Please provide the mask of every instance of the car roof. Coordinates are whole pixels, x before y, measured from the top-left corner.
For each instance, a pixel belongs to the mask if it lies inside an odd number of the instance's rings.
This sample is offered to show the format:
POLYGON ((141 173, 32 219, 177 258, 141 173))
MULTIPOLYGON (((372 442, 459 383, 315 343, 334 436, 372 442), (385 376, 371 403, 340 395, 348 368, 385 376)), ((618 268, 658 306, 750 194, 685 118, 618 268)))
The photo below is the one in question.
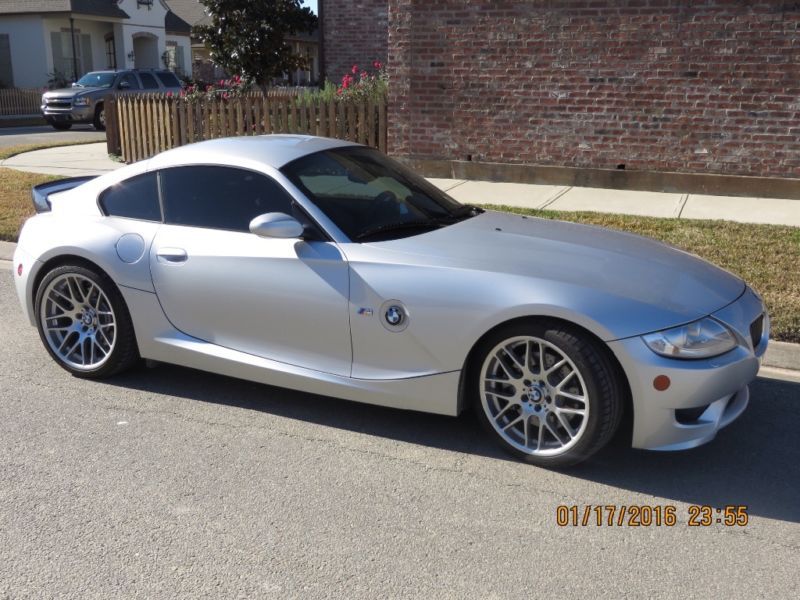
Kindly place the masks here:
POLYGON ((111 69, 106 69, 92 70, 84 74, 101 74, 138 73, 175 73, 167 69, 147 68, 149 69, 119 69, 115 70, 111 69))
POLYGON ((161 153, 150 159, 147 169, 153 169, 192 164, 229 164, 233 165, 257 162, 278 169, 298 158, 317 152, 339 147, 356 146, 353 142, 335 139, 304 135, 268 135, 233 137, 209 140, 183 146, 161 153))

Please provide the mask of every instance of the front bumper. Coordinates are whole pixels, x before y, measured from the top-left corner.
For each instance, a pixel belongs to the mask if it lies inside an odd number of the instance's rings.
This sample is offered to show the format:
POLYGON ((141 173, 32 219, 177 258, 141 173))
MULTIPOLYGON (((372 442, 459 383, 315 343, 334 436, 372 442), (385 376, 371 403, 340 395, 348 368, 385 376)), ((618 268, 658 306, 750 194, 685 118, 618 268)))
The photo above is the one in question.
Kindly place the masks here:
POLYGON ((60 108, 44 105, 41 106, 41 111, 44 118, 50 122, 62 122, 83 123, 92 122, 94 117, 94 104, 86 106, 72 106, 68 108, 60 108))
POLYGON ((769 322, 762 302, 749 287, 736 301, 713 314, 715 318, 727 324, 736 333, 739 343, 736 348, 721 356, 703 360, 681 360, 662 357, 651 351, 640 337, 629 338, 608 343, 627 375, 633 400, 633 447, 654 450, 678 450, 692 448, 712 440, 719 429, 731 423, 745 410, 749 400, 748 384, 757 376, 761 358, 766 350, 769 334, 769 322), (759 339, 752 341, 750 326, 760 315, 764 315, 764 323, 759 339), (660 392, 654 388, 654 379, 660 375, 666 375, 671 383, 668 389, 660 392))

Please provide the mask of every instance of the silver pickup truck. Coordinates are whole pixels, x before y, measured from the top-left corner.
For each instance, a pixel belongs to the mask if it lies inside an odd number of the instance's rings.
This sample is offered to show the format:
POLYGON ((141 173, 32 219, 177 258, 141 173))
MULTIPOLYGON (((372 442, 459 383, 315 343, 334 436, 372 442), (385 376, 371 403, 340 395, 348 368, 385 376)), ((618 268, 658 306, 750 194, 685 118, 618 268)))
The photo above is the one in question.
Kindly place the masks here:
POLYGON ((180 93, 181 83, 173 72, 162 70, 124 70, 122 71, 96 71, 88 73, 82 77, 69 88, 47 91, 42 95, 41 111, 46 121, 57 130, 67 130, 75 123, 92 123, 95 129, 102 131, 105 127, 104 97, 110 93, 143 92, 167 92, 180 93))

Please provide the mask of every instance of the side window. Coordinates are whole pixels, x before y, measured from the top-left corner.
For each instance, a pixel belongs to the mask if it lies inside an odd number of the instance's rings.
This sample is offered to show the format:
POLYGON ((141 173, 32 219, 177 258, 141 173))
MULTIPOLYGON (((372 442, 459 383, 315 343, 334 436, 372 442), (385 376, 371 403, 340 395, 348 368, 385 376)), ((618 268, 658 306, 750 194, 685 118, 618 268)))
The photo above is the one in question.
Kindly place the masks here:
POLYGON ((143 89, 158 89, 158 84, 155 78, 152 74, 148 73, 140 72, 139 75, 142 85, 143 89))
POLYGON ((180 87, 180 82, 174 74, 169 72, 156 72, 156 75, 163 85, 164 87, 171 88, 176 88, 180 87))
POLYGON ((170 224, 248 232, 250 220, 263 213, 276 212, 292 214, 292 199, 280 185, 265 175, 238 168, 215 166, 192 166, 165 169, 160 172, 165 206, 165 221, 170 224))
POLYGON ((124 73, 120 79, 120 83, 125 82, 130 86, 126 89, 132 90, 136 90, 140 89, 139 83, 136 77, 131 73, 124 73))
POLYGON ((152 221, 161 221, 161 213, 159 203, 157 178, 155 173, 145 173, 120 182, 103 191, 100 196, 100 207, 107 216, 115 216, 152 221))

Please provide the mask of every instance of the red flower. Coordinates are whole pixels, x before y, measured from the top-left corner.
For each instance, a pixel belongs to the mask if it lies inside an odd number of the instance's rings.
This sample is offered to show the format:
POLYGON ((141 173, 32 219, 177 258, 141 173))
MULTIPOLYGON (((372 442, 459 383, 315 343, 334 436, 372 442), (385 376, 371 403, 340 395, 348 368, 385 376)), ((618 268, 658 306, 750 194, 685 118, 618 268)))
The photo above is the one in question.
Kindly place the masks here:
POLYGON ((361 79, 364 79, 368 77, 368 75, 367 71, 362 71, 360 74, 361 79))
POLYGON ((173 97, 173 93, 172 91, 168 91, 166 94, 167 99, 168 98, 172 98, 173 97))
POLYGON ((224 86, 225 82, 223 79, 220 79, 218 83, 218 85, 223 86, 224 86))
POLYGON ((354 64, 351 69, 351 73, 354 74, 358 73, 358 66, 354 64))
POLYGON ((226 91, 222 96, 223 99, 226 100, 229 98, 229 95, 226 91))
POLYGON ((382 64, 379 60, 375 60, 373 63, 373 67, 376 69, 380 69, 384 66, 382 64))

